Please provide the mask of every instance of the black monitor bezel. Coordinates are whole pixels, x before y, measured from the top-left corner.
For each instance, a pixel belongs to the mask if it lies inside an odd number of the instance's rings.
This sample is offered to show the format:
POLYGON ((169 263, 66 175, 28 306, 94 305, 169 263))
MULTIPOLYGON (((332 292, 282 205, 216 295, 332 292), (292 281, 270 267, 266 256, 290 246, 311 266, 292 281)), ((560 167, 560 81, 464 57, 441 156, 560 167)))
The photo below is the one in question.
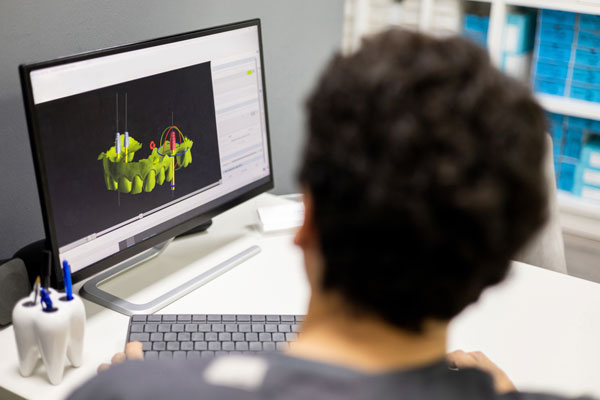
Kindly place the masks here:
MULTIPOLYGON (((236 190, 241 192, 237 197, 215 206, 190 219, 92 264, 72 274, 73 284, 111 267, 167 240, 206 222, 215 216, 257 195, 273 188, 274 184, 268 112, 261 24, 260 18, 252 19, 139 42, 87 52, 43 62, 20 65, 19 70, 30 141, 44 224, 47 248, 52 251, 53 263, 51 274, 52 286, 60 289, 64 286, 58 254, 58 248, 54 226, 54 218, 48 189, 43 152, 41 146, 39 130, 30 78, 30 73, 35 70, 146 48, 248 27, 257 27, 261 62, 261 72, 269 165, 269 174, 266 181, 255 188, 252 183, 236 190)), ((215 199, 201 207, 216 203, 220 199, 215 199)))

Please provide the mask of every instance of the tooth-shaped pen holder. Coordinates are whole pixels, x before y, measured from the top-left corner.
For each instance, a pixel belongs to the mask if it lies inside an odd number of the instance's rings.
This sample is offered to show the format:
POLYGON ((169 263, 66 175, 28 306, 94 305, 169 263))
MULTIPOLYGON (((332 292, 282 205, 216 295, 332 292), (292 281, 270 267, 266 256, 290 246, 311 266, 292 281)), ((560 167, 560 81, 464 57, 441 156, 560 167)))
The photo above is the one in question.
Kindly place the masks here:
POLYGON ((82 362, 83 343, 85 324, 85 310, 82 300, 74 294, 72 300, 67 300, 65 294, 49 289, 51 299, 53 303, 54 311, 47 311, 43 310, 39 300, 35 304, 30 300, 34 297, 33 292, 30 296, 19 301, 13 309, 12 318, 19 359, 19 369, 22 376, 27 377, 33 373, 38 360, 41 356, 50 382, 55 385, 59 384, 63 378, 66 357, 74 367, 79 367, 82 362))

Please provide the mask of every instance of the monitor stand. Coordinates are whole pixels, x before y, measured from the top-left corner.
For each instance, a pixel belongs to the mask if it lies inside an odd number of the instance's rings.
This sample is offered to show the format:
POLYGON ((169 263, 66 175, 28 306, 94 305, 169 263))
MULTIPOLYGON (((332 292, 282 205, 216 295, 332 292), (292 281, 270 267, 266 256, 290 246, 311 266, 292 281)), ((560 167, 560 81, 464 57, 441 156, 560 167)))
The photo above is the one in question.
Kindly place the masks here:
POLYGON ((206 222, 179 235, 175 238, 179 238, 187 236, 193 234, 205 232, 211 225, 212 227, 212 219, 211 219, 206 222))
POLYGON ((94 277, 86 282, 80 290, 81 297, 118 312, 127 315, 154 313, 199 287, 209 282, 262 251, 259 246, 254 245, 203 272, 197 276, 145 303, 141 304, 133 303, 100 289, 99 285, 109 280, 142 263, 158 256, 163 252, 173 239, 170 239, 118 264, 114 267, 94 277))

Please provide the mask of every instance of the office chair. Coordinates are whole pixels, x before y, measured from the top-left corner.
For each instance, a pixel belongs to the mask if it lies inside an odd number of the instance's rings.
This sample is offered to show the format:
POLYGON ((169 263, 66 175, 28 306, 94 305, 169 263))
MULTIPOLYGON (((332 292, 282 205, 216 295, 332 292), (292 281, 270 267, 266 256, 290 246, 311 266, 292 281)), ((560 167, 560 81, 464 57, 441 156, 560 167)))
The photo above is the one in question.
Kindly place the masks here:
POLYGON ((557 191, 555 178, 552 145, 552 140, 548 134, 546 140, 546 146, 544 166, 545 177, 548 188, 549 201, 548 205, 549 209, 549 217, 546 223, 543 227, 536 235, 516 256, 515 260, 566 274, 568 273, 567 269, 564 246, 557 200, 557 191))

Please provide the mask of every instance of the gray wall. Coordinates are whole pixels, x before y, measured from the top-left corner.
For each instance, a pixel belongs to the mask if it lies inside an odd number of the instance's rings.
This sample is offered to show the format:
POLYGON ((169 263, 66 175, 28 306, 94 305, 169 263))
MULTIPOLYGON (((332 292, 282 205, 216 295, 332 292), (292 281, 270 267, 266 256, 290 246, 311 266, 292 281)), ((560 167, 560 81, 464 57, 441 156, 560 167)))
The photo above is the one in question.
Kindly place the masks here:
POLYGON ((30 242, 44 237, 43 226, 17 70, 18 64, 51 59, 80 52, 119 45, 256 17, 262 18, 266 77, 275 179, 275 193, 287 193, 295 191, 294 174, 302 141, 303 129, 302 101, 327 59, 341 45, 343 12, 343 0, 150 0, 103 1, 99 0, 0 0, 0 259, 10 257, 17 249, 30 242))

